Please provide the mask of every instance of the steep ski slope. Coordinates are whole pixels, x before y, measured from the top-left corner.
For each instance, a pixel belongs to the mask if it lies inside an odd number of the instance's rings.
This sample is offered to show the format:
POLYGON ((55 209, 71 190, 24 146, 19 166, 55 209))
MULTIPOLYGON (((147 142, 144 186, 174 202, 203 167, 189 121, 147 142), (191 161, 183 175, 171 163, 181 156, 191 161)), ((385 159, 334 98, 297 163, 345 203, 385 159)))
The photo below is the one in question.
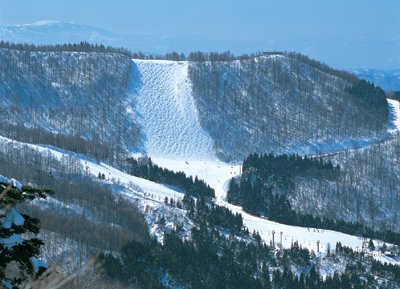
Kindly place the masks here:
POLYGON ((202 128, 199 122, 197 109, 192 94, 191 83, 188 77, 188 62, 161 61, 133 60, 131 96, 136 104, 136 108, 139 116, 139 122, 143 130, 145 142, 145 151, 152 157, 164 157, 172 159, 189 160, 208 160, 215 159, 213 148, 213 142, 206 132, 202 128))

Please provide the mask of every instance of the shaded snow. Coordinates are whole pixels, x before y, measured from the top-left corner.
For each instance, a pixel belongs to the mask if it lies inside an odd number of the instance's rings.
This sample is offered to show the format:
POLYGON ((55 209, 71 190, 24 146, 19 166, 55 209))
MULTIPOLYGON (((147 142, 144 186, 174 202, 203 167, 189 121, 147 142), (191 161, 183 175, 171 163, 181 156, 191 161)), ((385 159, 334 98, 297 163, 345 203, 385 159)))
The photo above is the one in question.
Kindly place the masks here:
POLYGON ((25 220, 23 216, 13 208, 12 208, 8 210, 5 216, 5 218, 3 222, 2 227, 6 229, 10 229, 12 225, 13 224, 17 226, 21 226, 24 225, 25 220))
POLYGON ((391 132, 395 132, 400 130, 400 102, 396 100, 391 99, 387 99, 389 106, 389 118, 388 131, 391 132))
POLYGON ((23 241, 23 240, 20 234, 12 234, 10 237, 6 238, 4 238, 0 239, 0 244, 1 244, 8 249, 11 249, 13 246, 21 244, 23 241))
POLYGON ((145 151, 152 157, 159 157, 184 160, 205 160, 216 159, 213 149, 213 141, 209 136, 202 128, 199 121, 197 109, 193 98, 191 84, 188 74, 188 62, 183 62, 155 60, 133 60, 132 76, 133 84, 131 88, 131 96, 136 104, 136 108, 139 116, 138 120, 144 132, 145 146, 145 151))
MULTIPOLYGON (((21 190, 22 188, 22 184, 18 181, 13 178, 9 179, 6 177, 0 175, 0 182, 4 183, 9 184, 16 187, 17 189, 21 190)), ((0 140, 5 140, 1 137, 0 135, 0 140)), ((12 141, 7 139, 6 139, 6 141, 12 141)))
POLYGON ((47 264, 35 257, 32 257, 29 259, 32 265, 34 272, 38 272, 41 267, 46 268, 48 268, 47 264))

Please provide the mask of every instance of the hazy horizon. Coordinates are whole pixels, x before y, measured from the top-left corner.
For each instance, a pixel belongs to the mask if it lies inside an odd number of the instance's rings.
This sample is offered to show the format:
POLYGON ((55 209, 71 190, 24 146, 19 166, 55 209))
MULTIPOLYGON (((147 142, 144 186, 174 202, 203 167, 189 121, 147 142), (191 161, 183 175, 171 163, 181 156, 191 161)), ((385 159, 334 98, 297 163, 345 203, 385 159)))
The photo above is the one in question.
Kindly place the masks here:
POLYGON ((400 57, 397 52, 400 47, 400 1, 389 0, 385 1, 363 0, 348 1, 340 0, 330 2, 314 0, 297 1, 293 0, 273 1, 254 0, 254 1, 224 0, 216 1, 206 0, 199 2, 178 0, 164 1, 160 0, 138 1, 117 0, 112 2, 91 0, 85 1, 69 0, 54 1, 48 0, 29 1, 13 0, 0 0, 0 25, 16 25, 32 23, 43 20, 51 20, 78 23, 100 28, 121 35, 182 39, 182 42, 165 45, 169 49, 180 51, 191 49, 190 39, 197 38, 204 48, 218 51, 236 43, 241 44, 232 49, 237 54, 260 50, 284 50, 301 52, 338 68, 380 68, 391 69, 400 67, 400 57), (218 41, 227 43, 222 45, 218 41))

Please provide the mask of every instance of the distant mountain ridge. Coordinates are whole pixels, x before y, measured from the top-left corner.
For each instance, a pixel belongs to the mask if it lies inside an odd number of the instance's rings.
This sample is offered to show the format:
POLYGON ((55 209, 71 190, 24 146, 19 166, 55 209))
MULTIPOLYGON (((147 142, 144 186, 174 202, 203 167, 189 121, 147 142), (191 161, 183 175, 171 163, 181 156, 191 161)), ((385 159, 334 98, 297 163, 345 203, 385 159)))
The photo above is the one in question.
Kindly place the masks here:
POLYGON ((48 20, 43 20, 32 24, 0 26, 0 40, 16 43, 25 43, 39 45, 52 45, 64 43, 77 43, 84 41, 94 44, 102 44, 107 46, 124 47, 135 52, 139 51, 150 54, 164 54, 173 51, 187 53, 200 50, 205 51, 223 51, 230 50, 238 53, 241 51, 252 52, 257 49, 261 50, 262 46, 258 43, 250 43, 243 42, 186 35, 177 37, 173 36, 137 35, 127 35, 119 34, 95 27, 89 25, 79 24, 71 22, 64 22, 48 20))
POLYGON ((43 20, 32 24, 0 26, 0 40, 18 43, 45 44, 76 43, 82 41, 109 46, 125 47, 135 52, 140 51, 151 54, 163 54, 173 51, 187 54, 194 51, 216 51, 220 52, 229 50, 235 54, 251 53, 257 51, 295 51, 312 57, 339 69, 353 70, 359 68, 397 69, 400 65, 400 57, 398 53, 400 49, 400 37, 393 37, 389 39, 373 39, 369 37, 357 37, 350 39, 289 39, 283 40, 261 39, 257 41, 241 41, 233 39, 224 39, 190 35, 171 36, 167 35, 142 35, 137 32, 127 35, 115 33, 88 25, 66 22, 43 20))
POLYGON ((400 69, 385 70, 375 69, 359 69, 352 72, 360 78, 367 80, 372 82, 386 91, 400 91, 400 69))

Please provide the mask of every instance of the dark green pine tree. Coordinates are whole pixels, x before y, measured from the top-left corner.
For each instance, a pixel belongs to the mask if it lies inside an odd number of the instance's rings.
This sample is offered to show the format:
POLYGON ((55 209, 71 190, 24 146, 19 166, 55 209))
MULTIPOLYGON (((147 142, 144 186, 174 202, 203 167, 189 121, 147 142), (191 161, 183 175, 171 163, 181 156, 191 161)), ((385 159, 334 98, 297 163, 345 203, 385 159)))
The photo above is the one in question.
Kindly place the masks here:
POLYGON ((4 177, 0 183, 0 283, 7 288, 16 288, 26 280, 32 280, 37 277, 46 269, 44 264, 36 258, 40 252, 40 246, 43 245, 42 241, 35 237, 39 232, 40 226, 40 221, 25 214, 21 214, 15 210, 15 206, 19 203, 37 198, 44 198, 53 192, 49 190, 41 190, 26 186, 21 186, 16 182, 11 182, 7 183, 4 177), (23 234, 33 237, 23 238, 23 234))

